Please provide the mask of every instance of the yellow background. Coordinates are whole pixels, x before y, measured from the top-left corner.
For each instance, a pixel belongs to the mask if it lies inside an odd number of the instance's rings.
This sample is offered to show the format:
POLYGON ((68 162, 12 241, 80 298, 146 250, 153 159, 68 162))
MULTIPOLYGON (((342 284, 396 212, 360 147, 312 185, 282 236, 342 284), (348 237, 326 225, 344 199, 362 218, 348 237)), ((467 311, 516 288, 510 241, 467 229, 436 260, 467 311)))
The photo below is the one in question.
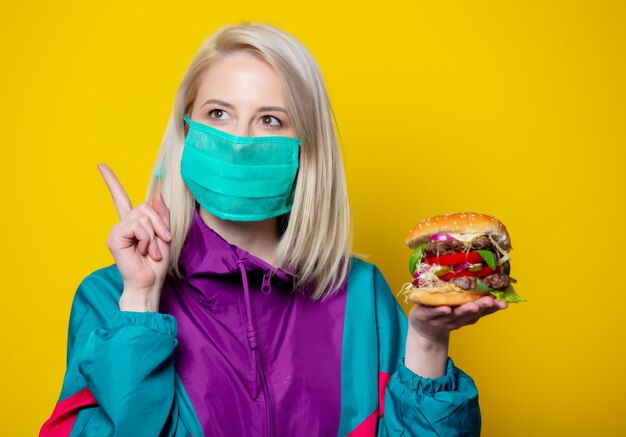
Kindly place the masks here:
POLYGON ((473 376, 480 390, 484 436, 626 435, 624 412, 624 281, 625 145, 625 10, 620 1, 472 1, 342 2, 338 1, 136 2, 22 2, 4 0, 0 17, 0 118, 2 137, 0 174, 3 291, 0 324, 2 342, 0 411, 3 435, 35 435, 58 399, 65 365, 66 332, 71 299, 80 280, 90 272, 113 262, 104 242, 117 216, 95 164, 104 160, 115 170, 136 204, 143 200, 151 168, 170 112, 178 83, 201 42, 221 25, 245 20, 268 22, 289 31, 309 47, 322 67, 340 127, 355 225, 355 250, 370 254, 395 291, 409 280, 404 236, 416 220, 439 213, 468 210, 496 214, 508 227, 514 245, 512 275, 518 279, 517 290, 528 300, 454 333, 451 354, 459 366, 473 376))

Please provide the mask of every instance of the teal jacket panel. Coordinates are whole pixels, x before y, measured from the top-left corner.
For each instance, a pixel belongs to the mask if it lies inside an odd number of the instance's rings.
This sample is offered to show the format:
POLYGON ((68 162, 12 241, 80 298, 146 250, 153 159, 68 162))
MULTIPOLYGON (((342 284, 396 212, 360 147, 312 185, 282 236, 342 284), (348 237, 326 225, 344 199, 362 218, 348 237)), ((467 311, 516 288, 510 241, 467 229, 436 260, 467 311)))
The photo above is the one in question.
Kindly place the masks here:
POLYGON ((123 289, 122 279, 116 266, 112 265, 94 272, 83 280, 76 293, 72 306, 68 335, 67 367, 59 402, 88 387, 99 405, 79 410, 70 435, 105 435, 128 436, 150 435, 183 436, 203 436, 201 428, 174 368, 174 351, 177 345, 177 322, 172 316, 154 312, 145 313, 120 311, 118 302, 123 289))
POLYGON ((349 280, 342 354, 342 410, 339 436, 480 436, 481 422, 477 389, 472 379, 453 364, 452 360, 448 359, 446 375, 435 379, 419 377, 403 365, 408 321, 380 271, 374 265, 354 258, 349 280))

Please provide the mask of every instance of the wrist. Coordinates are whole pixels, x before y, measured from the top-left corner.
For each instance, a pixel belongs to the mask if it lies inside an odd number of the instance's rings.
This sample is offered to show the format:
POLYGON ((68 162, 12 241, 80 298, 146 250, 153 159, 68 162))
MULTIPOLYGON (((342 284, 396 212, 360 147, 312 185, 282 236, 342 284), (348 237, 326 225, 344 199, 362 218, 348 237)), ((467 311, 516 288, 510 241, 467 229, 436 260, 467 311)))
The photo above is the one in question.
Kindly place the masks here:
POLYGON ((119 301, 119 307, 121 311, 142 312, 158 312, 159 302, 159 295, 156 293, 135 292, 125 289, 122 294, 119 301))
POLYGON ((423 377, 430 378, 437 378, 445 375, 449 346, 449 333, 435 336, 429 336, 418 333, 414 328, 410 326, 407 334, 405 360, 405 366, 415 373, 423 377))
POLYGON ((422 332, 410 324, 408 332, 408 336, 417 344, 421 347, 430 349, 434 348, 447 347, 449 343, 450 335, 450 331, 445 331, 437 330, 433 332, 422 332))

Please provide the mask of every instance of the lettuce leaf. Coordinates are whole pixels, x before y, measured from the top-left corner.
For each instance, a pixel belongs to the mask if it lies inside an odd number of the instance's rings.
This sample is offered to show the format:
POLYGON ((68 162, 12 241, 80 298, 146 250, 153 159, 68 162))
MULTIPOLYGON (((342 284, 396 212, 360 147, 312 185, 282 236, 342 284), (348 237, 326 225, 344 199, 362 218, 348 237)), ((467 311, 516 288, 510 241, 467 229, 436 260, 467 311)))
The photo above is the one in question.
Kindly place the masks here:
POLYGON ((477 283, 474 291, 483 292, 490 292, 495 291, 495 290, 486 285, 482 280, 478 279, 477 278, 477 283))
POLYGON ((475 252, 479 253, 484 260, 491 269, 494 270, 496 269, 496 254, 489 250, 476 250, 475 252))
POLYGON ((411 255, 409 262, 409 269, 412 276, 415 272, 415 267, 417 263, 421 261, 422 257, 422 249, 428 245, 426 243, 417 247, 411 255))
POLYGON ((482 292, 488 292, 490 293, 499 300, 509 303, 514 303, 525 302, 527 301, 516 293, 512 285, 509 285, 506 289, 502 290, 497 290, 493 289, 488 286, 481 280, 477 278, 477 283, 475 291, 482 292))
POLYGON ((490 292, 493 295, 499 300, 509 303, 514 303, 527 302, 524 298, 518 295, 511 284, 507 288, 501 291, 497 290, 494 290, 490 292))

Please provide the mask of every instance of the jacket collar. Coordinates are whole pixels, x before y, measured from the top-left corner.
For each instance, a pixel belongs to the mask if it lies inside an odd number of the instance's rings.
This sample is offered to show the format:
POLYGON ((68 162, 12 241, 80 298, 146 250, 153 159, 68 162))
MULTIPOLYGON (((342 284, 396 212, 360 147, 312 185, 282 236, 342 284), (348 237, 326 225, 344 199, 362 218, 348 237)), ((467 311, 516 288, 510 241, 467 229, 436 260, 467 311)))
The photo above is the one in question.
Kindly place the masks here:
POLYGON ((195 208, 191 225, 189 230, 179 258, 179 266, 184 276, 189 278, 207 275, 240 274, 239 265, 241 261, 247 272, 260 271, 271 273, 272 279, 281 282, 292 282, 294 278, 292 274, 282 269, 274 267, 268 263, 252 254, 236 246, 229 243, 203 221, 198 211, 195 208))

